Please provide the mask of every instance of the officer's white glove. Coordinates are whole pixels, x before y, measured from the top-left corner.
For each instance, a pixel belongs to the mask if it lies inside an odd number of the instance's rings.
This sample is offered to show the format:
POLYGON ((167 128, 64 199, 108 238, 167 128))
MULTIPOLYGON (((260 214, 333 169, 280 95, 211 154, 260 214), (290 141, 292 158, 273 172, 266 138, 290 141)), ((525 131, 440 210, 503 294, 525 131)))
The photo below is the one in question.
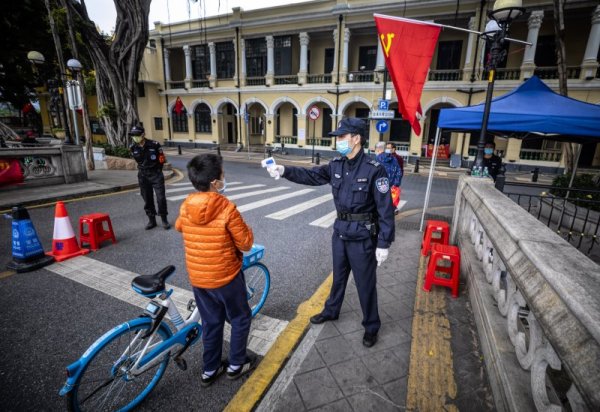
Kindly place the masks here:
POLYGON ((388 255, 388 249, 378 248, 376 250, 376 254, 377 266, 379 266, 387 259, 388 255))
POLYGON ((276 180, 283 176, 284 172, 284 166, 280 165, 274 165, 276 166, 271 166, 267 167, 267 171, 269 172, 270 176, 276 179, 276 180))

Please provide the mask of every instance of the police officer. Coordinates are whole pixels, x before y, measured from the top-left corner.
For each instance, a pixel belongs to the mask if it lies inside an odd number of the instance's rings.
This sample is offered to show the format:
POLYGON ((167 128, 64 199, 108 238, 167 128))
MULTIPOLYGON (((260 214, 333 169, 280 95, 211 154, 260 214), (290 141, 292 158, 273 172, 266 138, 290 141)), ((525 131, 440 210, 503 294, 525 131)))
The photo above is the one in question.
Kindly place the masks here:
POLYGON ((149 220, 145 228, 147 230, 151 229, 157 226, 153 190, 156 194, 158 209, 158 215, 160 215, 162 220, 162 225, 165 230, 169 229, 170 225, 167 219, 167 209, 164 178, 162 171, 165 160, 164 154, 159 143, 145 138, 145 131, 143 127, 139 126, 133 126, 130 132, 130 136, 134 143, 130 148, 131 155, 136 161, 138 165, 138 178, 141 194, 144 200, 144 208, 149 220))
POLYGON ((484 150, 484 155, 482 161, 482 168, 487 167, 488 173, 493 179, 495 181, 498 174, 500 174, 502 167, 502 161, 500 157, 494 154, 495 146, 495 142, 490 141, 485 143, 484 150))
POLYGON ((332 243, 333 265, 333 282, 329 297, 322 312, 312 317, 310 321, 315 324, 338 319, 350 271, 352 271, 357 288, 363 316, 362 324, 364 328, 363 345, 369 348, 375 344, 381 323, 379 319, 376 286, 376 267, 385 261, 388 255, 388 250, 395 237, 394 214, 388 177, 383 165, 372 159, 364 152, 363 147, 366 141, 364 120, 356 118, 345 118, 340 123, 338 129, 329 134, 337 137, 336 149, 342 155, 331 160, 328 164, 309 169, 298 167, 276 165, 268 170, 272 177, 282 176, 293 182, 308 185, 331 184, 337 215, 333 229, 332 243))

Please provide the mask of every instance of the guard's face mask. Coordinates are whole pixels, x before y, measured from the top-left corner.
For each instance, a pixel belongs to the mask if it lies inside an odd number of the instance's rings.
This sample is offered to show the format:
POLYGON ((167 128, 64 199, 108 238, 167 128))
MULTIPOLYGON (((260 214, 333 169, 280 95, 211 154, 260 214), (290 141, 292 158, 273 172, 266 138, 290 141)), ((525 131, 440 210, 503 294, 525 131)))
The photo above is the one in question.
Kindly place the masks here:
POLYGON ((493 153, 493 148, 484 148, 484 154, 488 155, 492 155, 493 153))
POLYGON ((143 140, 143 136, 141 135, 132 135, 131 137, 133 141, 137 144, 138 144, 143 140))

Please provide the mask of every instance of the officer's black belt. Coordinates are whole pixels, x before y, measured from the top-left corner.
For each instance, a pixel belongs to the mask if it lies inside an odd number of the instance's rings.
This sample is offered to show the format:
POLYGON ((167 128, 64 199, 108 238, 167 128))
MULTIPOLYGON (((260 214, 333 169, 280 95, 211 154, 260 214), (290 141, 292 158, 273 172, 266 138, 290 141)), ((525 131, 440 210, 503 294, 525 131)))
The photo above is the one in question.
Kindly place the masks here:
POLYGON ((337 215, 338 219, 344 221, 374 221, 376 217, 375 214, 371 213, 349 213, 339 212, 338 210, 337 215))

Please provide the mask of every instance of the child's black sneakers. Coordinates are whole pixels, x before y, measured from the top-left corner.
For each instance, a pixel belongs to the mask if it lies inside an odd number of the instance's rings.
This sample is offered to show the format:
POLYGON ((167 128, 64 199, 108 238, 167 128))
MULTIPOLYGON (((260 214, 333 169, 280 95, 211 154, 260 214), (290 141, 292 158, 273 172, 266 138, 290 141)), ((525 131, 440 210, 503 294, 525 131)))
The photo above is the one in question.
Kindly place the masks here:
POLYGON ((228 366, 227 371, 227 378, 231 380, 237 379, 248 372, 255 368, 256 360, 255 358, 246 357, 246 362, 242 365, 236 368, 231 365, 228 366))

